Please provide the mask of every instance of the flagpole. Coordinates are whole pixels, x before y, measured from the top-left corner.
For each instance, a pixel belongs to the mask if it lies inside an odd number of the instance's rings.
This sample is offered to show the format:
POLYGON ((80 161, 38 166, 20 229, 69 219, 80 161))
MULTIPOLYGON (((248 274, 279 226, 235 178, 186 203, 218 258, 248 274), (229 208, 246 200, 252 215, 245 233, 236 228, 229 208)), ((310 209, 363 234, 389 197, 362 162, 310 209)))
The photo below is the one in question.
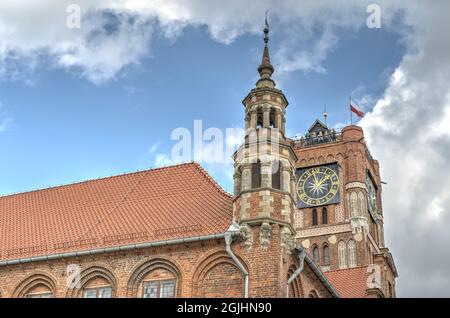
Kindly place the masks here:
POLYGON ((351 95, 349 98, 349 106, 351 121, 351 125, 353 125, 352 118, 351 102, 351 95))

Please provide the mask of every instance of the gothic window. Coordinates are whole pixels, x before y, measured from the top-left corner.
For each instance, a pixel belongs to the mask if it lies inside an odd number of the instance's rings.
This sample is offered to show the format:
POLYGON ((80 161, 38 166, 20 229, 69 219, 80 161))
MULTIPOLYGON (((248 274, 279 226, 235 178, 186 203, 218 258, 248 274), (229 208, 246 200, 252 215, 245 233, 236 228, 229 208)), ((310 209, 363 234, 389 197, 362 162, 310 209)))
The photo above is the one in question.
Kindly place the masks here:
POLYGON ((273 108, 270 112, 269 119, 269 124, 270 128, 277 128, 276 125, 276 114, 274 109, 273 108))
POLYGON ((259 110, 257 113, 257 119, 256 128, 259 128, 263 127, 263 112, 259 110))
POLYGON ((311 291, 308 296, 308 298, 318 298, 317 292, 315 290, 311 290, 311 291))
POLYGON ((51 290, 46 286, 42 284, 43 285, 38 285, 29 290, 25 295, 26 298, 53 298, 53 294, 51 290))
POLYGON ((365 202, 366 202, 364 194, 362 192, 358 192, 358 196, 357 194, 358 200, 358 206, 359 214, 360 216, 364 216, 367 210, 365 202))
POLYGON ((350 240, 348 243, 348 264, 350 268, 358 266, 357 265, 357 261, 356 248, 356 244, 354 240, 350 240))
POLYGON ((281 165, 279 161, 276 161, 272 162, 272 188, 276 189, 280 189, 281 187, 281 165))
POLYGON ((312 225, 318 225, 318 220, 317 211, 314 207, 312 210, 312 225))
POLYGON ((329 266, 330 264, 330 260, 329 249, 328 245, 324 245, 323 250, 323 266, 329 266))
POLYGON ((259 160, 255 163, 252 163, 252 188, 260 188, 261 186, 261 163, 259 160))
POLYGON ((328 212, 326 207, 325 206, 322 210, 322 224, 328 224, 328 212))
POLYGON ((319 249, 317 246, 314 246, 313 251, 313 259, 316 264, 320 264, 320 260, 319 249))
POLYGON ((342 241, 340 241, 338 245, 339 266, 339 269, 343 269, 347 267, 346 252, 346 244, 342 241))
POLYGON ((357 194, 356 192, 352 192, 350 195, 350 203, 351 217, 355 217, 359 216, 358 210, 357 199, 357 194))

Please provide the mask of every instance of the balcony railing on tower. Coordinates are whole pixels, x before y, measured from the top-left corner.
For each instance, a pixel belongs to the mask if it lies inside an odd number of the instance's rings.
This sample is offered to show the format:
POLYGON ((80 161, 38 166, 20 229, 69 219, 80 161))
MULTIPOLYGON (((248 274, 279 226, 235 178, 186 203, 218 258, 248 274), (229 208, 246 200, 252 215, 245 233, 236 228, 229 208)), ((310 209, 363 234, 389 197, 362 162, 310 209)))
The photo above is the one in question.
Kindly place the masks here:
POLYGON ((333 143, 341 140, 341 132, 333 129, 329 129, 326 131, 322 131, 318 133, 314 134, 314 133, 310 134, 308 133, 304 136, 294 138, 294 145, 303 148, 314 146, 321 144, 333 143))

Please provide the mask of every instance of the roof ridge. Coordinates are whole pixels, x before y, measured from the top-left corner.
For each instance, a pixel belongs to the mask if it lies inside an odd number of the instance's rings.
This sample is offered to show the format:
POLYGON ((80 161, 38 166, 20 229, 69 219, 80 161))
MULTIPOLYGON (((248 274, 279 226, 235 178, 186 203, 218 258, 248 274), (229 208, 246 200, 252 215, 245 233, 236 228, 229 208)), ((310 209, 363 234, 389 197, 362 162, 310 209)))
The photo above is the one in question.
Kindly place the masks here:
POLYGON ((228 198, 233 198, 233 195, 222 188, 218 183, 206 170, 200 163, 194 161, 190 162, 198 169, 207 180, 209 182, 218 190, 218 192, 228 198))
POLYGON ((70 186, 82 184, 96 181, 109 179, 128 175, 132 175, 142 173, 152 172, 160 170, 165 170, 188 165, 198 164, 192 161, 190 162, 186 162, 178 163, 171 165, 150 168, 139 170, 121 173, 90 179, 86 179, 84 180, 61 184, 53 186, 46 187, 28 190, 10 193, 8 194, 0 195, 0 199, 26 194, 30 194, 32 193, 55 189, 62 188, 70 186))

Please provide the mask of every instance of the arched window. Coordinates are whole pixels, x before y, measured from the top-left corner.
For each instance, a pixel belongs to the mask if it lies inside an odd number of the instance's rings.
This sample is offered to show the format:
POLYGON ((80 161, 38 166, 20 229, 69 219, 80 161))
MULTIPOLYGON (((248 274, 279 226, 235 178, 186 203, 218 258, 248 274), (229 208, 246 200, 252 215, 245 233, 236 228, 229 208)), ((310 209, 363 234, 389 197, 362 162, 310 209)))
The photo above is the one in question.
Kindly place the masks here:
POLYGON ((350 268, 358 266, 357 265, 356 246, 356 244, 354 240, 350 240, 348 243, 348 264, 350 268))
POLYGON ((276 189, 280 189, 281 187, 281 164, 279 161, 276 161, 272 162, 272 188, 276 189))
POLYGON ((142 263, 131 272, 133 272, 127 284, 127 297, 136 298, 140 297, 145 298, 171 298, 176 297, 179 295, 181 288, 181 274, 175 265, 163 259, 150 259, 152 260, 147 260, 142 263))
POLYGON ((330 260, 329 249, 328 245, 324 245, 323 250, 323 264, 321 265, 325 266, 329 266, 330 264, 330 260))
POLYGON ((312 225, 318 225, 318 220, 317 211, 314 207, 312 210, 312 225))
POLYGON ((313 259, 316 264, 320 264, 320 258, 319 249, 316 245, 313 249, 313 259))
POLYGON ((262 187, 261 186, 261 163, 258 159, 256 163, 252 163, 252 187, 253 189, 262 187))
POLYGON ((271 109, 269 117, 269 124, 270 128, 277 128, 276 125, 276 117, 275 110, 273 109, 271 109))
MULTIPOLYGON (((56 291, 56 284, 52 278, 44 273, 35 273, 22 280, 20 283, 15 289, 12 295, 13 298, 54 298, 56 291)), ((2 291, 0 286, 0 292, 2 291)))
POLYGON ((362 192, 358 192, 358 206, 359 216, 365 216, 367 212, 366 204, 365 203, 367 199, 366 198, 362 192))
POLYGON ((325 206, 322 210, 322 224, 328 224, 328 212, 326 207, 325 206))
POLYGON ((350 195, 350 205, 351 217, 358 217, 359 215, 357 200, 357 194, 356 192, 352 192, 350 195))
POLYGON ((258 109, 257 115, 257 119, 256 128, 260 128, 263 127, 263 112, 259 110, 258 109))
POLYGON ((108 281, 102 277, 98 277, 98 278, 93 279, 86 284, 83 288, 83 297, 86 298, 112 298, 112 291, 113 291, 112 287, 108 281))
POLYGON ((347 267, 346 252, 346 244, 342 241, 340 241, 338 245, 339 266, 339 269, 343 269, 347 267))
POLYGON ((308 298, 318 298, 317 292, 315 290, 311 290, 308 296, 308 298))
POLYGON ((48 287, 43 284, 39 284, 26 292, 25 297, 28 298, 53 298, 53 296, 54 296, 52 292, 48 287))

